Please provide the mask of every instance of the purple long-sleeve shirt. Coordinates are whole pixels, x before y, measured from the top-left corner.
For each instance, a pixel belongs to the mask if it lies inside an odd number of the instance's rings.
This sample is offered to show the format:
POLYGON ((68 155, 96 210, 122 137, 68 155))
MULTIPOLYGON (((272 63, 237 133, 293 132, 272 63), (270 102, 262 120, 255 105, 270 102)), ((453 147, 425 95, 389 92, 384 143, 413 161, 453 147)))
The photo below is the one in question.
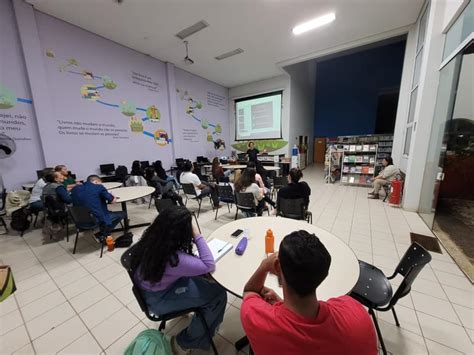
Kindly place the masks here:
POLYGON ((212 254, 204 238, 199 235, 194 239, 199 253, 199 257, 182 252, 178 252, 179 262, 177 266, 173 267, 168 263, 165 269, 163 276, 159 282, 153 283, 142 279, 139 273, 139 268, 135 274, 135 278, 141 288, 148 291, 162 291, 166 289, 181 277, 188 277, 197 276, 209 273, 215 271, 215 262, 212 254))

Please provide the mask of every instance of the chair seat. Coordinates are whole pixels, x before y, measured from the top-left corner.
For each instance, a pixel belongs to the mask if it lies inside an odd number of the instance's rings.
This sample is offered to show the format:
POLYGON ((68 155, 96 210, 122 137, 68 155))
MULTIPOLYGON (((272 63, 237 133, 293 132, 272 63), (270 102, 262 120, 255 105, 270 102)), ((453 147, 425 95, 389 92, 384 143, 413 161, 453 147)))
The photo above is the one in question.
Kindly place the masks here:
POLYGON ((359 278, 350 295, 364 305, 371 308, 376 308, 386 306, 391 300, 393 291, 390 282, 382 271, 374 266, 363 261, 359 260, 360 274, 359 278))
POLYGON ((221 202, 228 203, 234 203, 234 199, 233 198, 229 198, 221 197, 219 198, 221 202))

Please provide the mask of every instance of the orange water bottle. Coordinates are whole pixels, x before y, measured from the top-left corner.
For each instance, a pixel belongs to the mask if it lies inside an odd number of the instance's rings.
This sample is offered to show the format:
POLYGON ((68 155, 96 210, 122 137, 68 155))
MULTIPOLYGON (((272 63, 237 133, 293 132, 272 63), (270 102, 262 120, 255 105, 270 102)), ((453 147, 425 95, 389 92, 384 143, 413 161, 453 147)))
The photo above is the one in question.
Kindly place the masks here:
POLYGON ((106 239, 106 243, 108 250, 109 251, 113 251, 115 247, 115 244, 113 239, 112 236, 108 236, 106 239))
POLYGON ((273 233, 271 229, 268 229, 266 233, 265 240, 265 252, 267 255, 271 253, 274 253, 274 237, 273 233))

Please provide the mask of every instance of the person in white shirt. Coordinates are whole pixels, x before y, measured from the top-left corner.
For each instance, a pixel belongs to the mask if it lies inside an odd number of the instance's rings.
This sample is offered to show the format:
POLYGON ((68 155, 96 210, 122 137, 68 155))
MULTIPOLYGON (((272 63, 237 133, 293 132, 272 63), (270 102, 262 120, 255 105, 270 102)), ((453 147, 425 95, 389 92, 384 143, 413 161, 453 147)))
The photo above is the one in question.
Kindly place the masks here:
MULTIPOLYGON (((264 200, 264 189, 260 188, 257 184, 255 178, 256 173, 255 169, 247 168, 243 170, 243 171, 240 177, 234 184, 235 191, 242 193, 252 193, 254 197, 257 215, 261 216, 265 205, 264 200)), ((249 216, 255 215, 252 213, 245 214, 249 216)))
POLYGON ((399 169, 393 165, 393 160, 390 156, 383 159, 382 164, 385 167, 381 171, 378 176, 375 177, 373 184, 373 191, 369 193, 368 199, 379 199, 379 192, 382 187, 394 180, 399 173, 399 169))
POLYGON ((47 175, 53 172, 53 169, 44 169, 42 172, 42 176, 35 184, 31 192, 31 193, 29 201, 29 207, 32 212, 35 212, 42 211, 44 206, 43 207, 43 202, 41 198, 43 190, 47 183, 44 178, 47 175))
POLYGON ((214 185, 209 184, 201 181, 197 175, 193 173, 193 164, 187 159, 184 164, 183 171, 180 177, 180 184, 193 184, 196 192, 197 196, 205 196, 210 195, 213 202, 214 208, 218 208, 222 206, 219 205, 219 199, 217 191, 214 185))

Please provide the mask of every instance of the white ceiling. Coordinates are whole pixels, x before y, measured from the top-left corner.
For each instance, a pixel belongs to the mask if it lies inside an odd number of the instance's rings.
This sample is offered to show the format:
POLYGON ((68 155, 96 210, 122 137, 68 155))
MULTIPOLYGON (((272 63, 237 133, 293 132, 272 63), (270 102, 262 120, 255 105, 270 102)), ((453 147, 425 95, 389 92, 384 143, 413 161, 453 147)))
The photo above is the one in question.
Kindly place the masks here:
POLYGON ((298 61, 298 57, 305 58, 316 57, 317 53, 361 39, 409 25, 415 22, 424 0, 242 0, 124 0, 120 5, 114 0, 26 0, 39 10, 126 46, 166 62, 172 62, 178 67, 227 87, 231 87, 282 74, 277 62, 298 61), (299 36, 293 36, 292 26, 331 11, 336 12, 336 19, 333 23, 299 36), (192 65, 185 65, 182 60, 184 56, 184 46, 175 34, 200 20, 209 22, 209 27, 189 37, 189 55, 196 62, 192 65), (218 62, 214 57, 239 47, 245 49, 244 53, 218 62))

